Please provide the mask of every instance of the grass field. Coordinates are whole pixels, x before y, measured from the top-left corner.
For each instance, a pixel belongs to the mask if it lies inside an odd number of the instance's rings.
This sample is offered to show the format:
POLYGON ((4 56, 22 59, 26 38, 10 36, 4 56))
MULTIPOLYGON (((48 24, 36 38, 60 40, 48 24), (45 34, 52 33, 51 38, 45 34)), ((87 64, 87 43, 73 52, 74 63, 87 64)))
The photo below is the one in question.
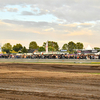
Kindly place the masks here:
POLYGON ((100 65, 100 60, 98 59, 90 60, 82 59, 84 60, 80 59, 79 60, 77 59, 0 59, 0 63, 34 63, 41 64, 41 63, 45 64, 43 63, 48 64, 46 63, 53 64, 51 63, 56 64, 88 64, 86 65, 90 64, 93 64, 100 65))

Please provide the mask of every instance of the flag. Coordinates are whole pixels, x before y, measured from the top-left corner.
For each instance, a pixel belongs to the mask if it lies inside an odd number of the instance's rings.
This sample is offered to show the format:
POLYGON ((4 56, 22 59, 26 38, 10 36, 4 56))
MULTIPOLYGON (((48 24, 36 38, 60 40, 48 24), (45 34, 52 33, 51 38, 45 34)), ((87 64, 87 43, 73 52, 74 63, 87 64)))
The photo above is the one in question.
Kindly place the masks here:
POLYGON ((46 43, 46 53, 48 53, 48 40, 46 43))
POLYGON ((2 51, 1 48, 1 44, 0 47, 0 53, 2 51))

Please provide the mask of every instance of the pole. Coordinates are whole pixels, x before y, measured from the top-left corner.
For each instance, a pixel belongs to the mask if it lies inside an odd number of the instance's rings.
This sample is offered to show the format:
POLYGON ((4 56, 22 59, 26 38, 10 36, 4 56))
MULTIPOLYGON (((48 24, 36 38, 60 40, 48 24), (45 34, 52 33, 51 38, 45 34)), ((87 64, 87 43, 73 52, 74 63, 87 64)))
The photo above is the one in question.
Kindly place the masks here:
POLYGON ((53 40, 52 42, 52 55, 53 53, 53 40))
POLYGON ((46 43, 46 53, 48 53, 48 40, 46 43))

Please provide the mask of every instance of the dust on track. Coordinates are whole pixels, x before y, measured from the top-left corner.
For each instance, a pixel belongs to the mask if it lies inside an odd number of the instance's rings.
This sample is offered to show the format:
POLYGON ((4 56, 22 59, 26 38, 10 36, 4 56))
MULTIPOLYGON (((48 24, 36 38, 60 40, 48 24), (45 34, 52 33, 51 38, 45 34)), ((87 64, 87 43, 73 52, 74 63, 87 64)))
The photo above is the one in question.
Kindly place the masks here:
POLYGON ((100 66, 88 65, 72 65, 54 64, 34 64, 8 63, 1 63, 0 66, 0 100, 82 100, 80 99, 84 100, 88 99, 93 100, 99 100, 100 98, 100 75, 98 74, 90 74, 93 73, 100 73, 100 66))

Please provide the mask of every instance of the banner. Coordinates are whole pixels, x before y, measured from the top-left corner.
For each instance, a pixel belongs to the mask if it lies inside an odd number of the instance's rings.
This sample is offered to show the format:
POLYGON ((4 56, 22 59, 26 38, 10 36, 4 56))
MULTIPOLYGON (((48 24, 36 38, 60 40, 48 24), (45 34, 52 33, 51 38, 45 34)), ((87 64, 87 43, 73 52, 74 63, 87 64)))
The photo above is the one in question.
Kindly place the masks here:
POLYGON ((0 54, 2 50, 1 49, 1 44, 0 47, 0 54))
POLYGON ((46 53, 48 53, 48 40, 46 43, 46 53))

